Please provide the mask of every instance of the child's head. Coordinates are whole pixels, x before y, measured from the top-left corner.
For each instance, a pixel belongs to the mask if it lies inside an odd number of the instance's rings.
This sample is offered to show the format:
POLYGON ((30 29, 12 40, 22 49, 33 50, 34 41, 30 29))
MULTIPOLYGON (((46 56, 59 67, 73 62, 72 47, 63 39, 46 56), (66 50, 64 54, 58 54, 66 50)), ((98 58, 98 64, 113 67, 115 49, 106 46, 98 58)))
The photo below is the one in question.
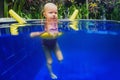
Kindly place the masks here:
POLYGON ((45 16, 46 20, 51 22, 52 21, 56 21, 58 18, 58 13, 57 6, 55 4, 51 3, 47 3, 46 5, 45 3, 43 15, 45 16))

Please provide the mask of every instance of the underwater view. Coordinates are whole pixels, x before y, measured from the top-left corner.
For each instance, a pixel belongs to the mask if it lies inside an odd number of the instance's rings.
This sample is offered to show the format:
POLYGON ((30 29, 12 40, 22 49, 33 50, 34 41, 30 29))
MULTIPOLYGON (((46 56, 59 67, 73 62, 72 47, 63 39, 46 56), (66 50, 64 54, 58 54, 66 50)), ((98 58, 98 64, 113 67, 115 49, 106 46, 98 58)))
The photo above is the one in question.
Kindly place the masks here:
MULTIPOLYGON (((63 33, 62 36, 58 37, 58 41, 59 45, 64 57, 63 62, 59 63, 54 54, 53 57, 53 65, 52 63, 54 73, 58 76, 58 80, 120 80, 119 73, 120 75, 120 22, 118 21, 106 20, 86 20, 80 19, 82 20, 77 20, 78 22, 78 27, 80 29, 76 31, 69 27, 70 23, 69 21, 65 20, 59 20, 59 31, 63 33)), ((31 20, 25 25, 18 25, 22 27, 17 27, 17 31, 14 32, 18 34, 14 36, 11 32, 10 27, 11 24, 17 24, 13 21, 9 22, 0 22, 0 52, 0 80, 51 80, 49 73, 46 66, 46 60, 44 54, 44 52, 42 48, 41 39, 40 37, 31 38, 30 36, 30 32, 41 31, 45 30, 44 29, 44 24, 39 20, 31 20)))

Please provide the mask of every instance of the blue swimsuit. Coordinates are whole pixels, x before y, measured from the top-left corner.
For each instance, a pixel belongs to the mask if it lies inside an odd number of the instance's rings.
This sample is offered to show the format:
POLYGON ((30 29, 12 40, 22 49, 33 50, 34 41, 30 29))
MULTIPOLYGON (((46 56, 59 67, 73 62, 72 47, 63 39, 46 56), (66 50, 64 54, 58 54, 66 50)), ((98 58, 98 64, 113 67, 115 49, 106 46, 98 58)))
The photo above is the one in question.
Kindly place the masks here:
POLYGON ((42 42, 43 45, 49 49, 53 49, 55 47, 57 40, 58 39, 43 39, 42 42))
MULTIPOLYGON (((49 49, 53 49, 56 45, 57 39, 42 39, 42 44, 49 49)), ((55 31, 59 29, 57 28, 53 29, 50 29, 50 31, 55 31)))

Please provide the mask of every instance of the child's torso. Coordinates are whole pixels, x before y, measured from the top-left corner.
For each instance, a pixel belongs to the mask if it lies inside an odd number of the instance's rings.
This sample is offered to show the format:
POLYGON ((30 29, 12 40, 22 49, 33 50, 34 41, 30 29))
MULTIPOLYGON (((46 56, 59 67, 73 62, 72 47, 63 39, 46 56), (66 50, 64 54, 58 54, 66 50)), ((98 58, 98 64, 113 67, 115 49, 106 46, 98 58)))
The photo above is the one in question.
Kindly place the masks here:
POLYGON ((51 24, 47 24, 45 27, 45 31, 52 32, 50 33, 54 33, 58 32, 58 24, 56 23, 49 23, 51 24))

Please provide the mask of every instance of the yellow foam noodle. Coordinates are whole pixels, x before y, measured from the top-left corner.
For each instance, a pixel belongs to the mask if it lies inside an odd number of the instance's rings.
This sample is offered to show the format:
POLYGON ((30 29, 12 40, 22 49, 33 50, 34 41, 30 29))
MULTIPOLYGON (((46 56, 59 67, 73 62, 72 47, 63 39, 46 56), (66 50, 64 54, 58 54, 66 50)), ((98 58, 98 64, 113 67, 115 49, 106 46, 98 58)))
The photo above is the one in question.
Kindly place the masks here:
POLYGON ((13 24, 11 26, 10 24, 10 29, 11 35, 18 35, 19 34, 18 31, 18 27, 20 26, 13 24))
POLYGON ((41 38, 46 39, 53 39, 58 37, 62 35, 64 33, 60 32, 56 35, 54 36, 47 32, 43 32, 40 36, 41 38))
MULTIPOLYGON (((10 29, 11 35, 18 35, 19 34, 18 29, 19 27, 27 25, 24 23, 28 23, 23 19, 16 13, 11 9, 10 11, 9 9, 9 14, 20 24, 12 24, 10 25, 10 29)), ((62 32, 58 32, 60 33, 54 35, 54 36, 47 32, 45 32, 41 34, 40 37, 44 39, 53 39, 58 37, 62 35, 62 32)))
POLYGON ((78 21, 73 21, 71 25, 70 26, 71 28, 77 31, 79 30, 78 25, 78 21))
POLYGON ((72 21, 72 20, 76 20, 74 19, 76 18, 78 14, 78 10, 76 8, 75 10, 69 19, 72 21))
POLYGON ((11 16, 19 23, 17 24, 12 24, 10 25, 10 29, 11 35, 18 35, 19 34, 18 29, 18 27, 25 26, 25 23, 27 23, 24 19, 19 16, 16 12, 11 9, 9 11, 10 16, 11 16))
POLYGON ((77 30, 75 31, 79 30, 77 24, 78 26, 78 21, 75 21, 75 20, 77 16, 79 11, 76 9, 73 13, 69 19, 71 22, 71 23, 70 27, 75 30, 77 30))
POLYGON ((11 9, 9 11, 10 16, 11 16, 19 23, 21 24, 28 23, 23 19, 15 12, 11 9))
POLYGON ((26 25, 24 24, 12 24, 11 23, 10 28, 11 35, 18 35, 19 34, 18 29, 20 27, 24 27, 26 25))
POLYGON ((64 33, 60 32, 59 31, 58 36, 60 36, 64 33))

